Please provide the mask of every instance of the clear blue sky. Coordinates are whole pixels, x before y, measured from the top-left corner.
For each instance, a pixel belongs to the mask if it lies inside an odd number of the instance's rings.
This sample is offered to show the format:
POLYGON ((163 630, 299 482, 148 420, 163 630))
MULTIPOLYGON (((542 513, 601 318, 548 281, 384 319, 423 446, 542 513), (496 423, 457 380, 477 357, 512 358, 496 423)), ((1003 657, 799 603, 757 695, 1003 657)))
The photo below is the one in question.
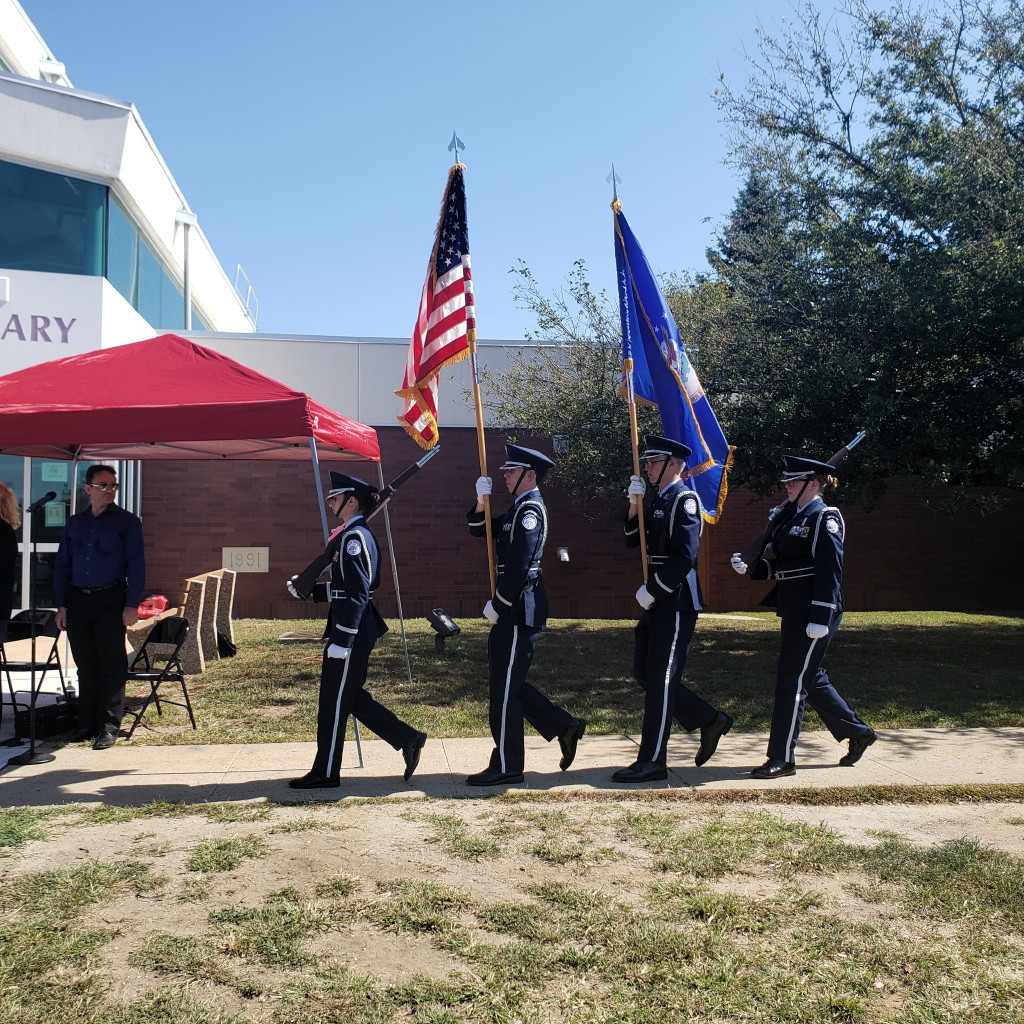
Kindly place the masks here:
POLYGON ((509 269, 522 258, 548 293, 558 289, 576 259, 583 258, 595 287, 614 293, 609 167, 616 164, 625 213, 657 272, 698 270, 738 191, 737 173, 725 164, 729 144, 711 95, 721 71, 736 85, 747 78, 741 50, 754 48, 759 19, 768 26, 791 14, 789 0, 735 0, 706 4, 683 0, 527 0, 441 5, 419 0, 177 0, 173 4, 131 0, 20 0, 76 87, 134 102, 229 276, 241 262, 260 299, 259 328, 267 332, 404 337, 412 330, 450 158, 446 148, 454 128, 464 141, 470 238, 481 338, 520 338, 534 322, 514 305, 509 269))

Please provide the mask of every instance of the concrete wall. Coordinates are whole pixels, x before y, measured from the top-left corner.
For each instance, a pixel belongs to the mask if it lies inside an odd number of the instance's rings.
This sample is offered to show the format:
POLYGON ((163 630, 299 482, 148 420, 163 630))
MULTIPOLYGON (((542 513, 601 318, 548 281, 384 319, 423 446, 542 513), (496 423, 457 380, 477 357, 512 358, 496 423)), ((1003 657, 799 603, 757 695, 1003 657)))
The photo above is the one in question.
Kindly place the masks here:
MULTIPOLYGON (((257 546, 270 548, 269 573, 239 573, 235 595, 236 616, 273 617, 320 616, 324 607, 293 601, 283 583, 322 550, 322 537, 310 466, 261 463, 154 462, 143 465, 143 512, 149 570, 148 592, 174 594, 185 577, 220 567, 223 546, 257 546)), ((1021 609, 1020 573, 1008 570, 1007 558, 1024 528, 1024 495, 1009 491, 1005 511, 984 520, 951 520, 929 509, 943 494, 911 478, 891 481, 888 495, 873 512, 842 508, 847 522, 846 600, 849 610, 943 609, 989 611, 1021 609)), ((473 482, 478 474, 475 434, 469 429, 442 428, 442 450, 389 505, 405 614, 412 619, 439 605, 455 617, 476 617, 489 594, 485 544, 468 536, 464 516, 474 499, 473 482)), ((544 567, 554 617, 632 617, 638 612, 632 596, 641 579, 638 553, 623 547, 620 518, 624 504, 578 511, 553 486, 544 490, 551 512, 551 529, 544 567), (555 559, 558 545, 569 548, 568 564, 555 559)), ((753 610, 769 587, 735 576, 727 559, 760 532, 771 501, 736 489, 730 495, 721 524, 705 529, 700 570, 706 600, 711 611, 753 610)), ((397 426, 379 430, 385 481, 420 456, 420 451, 397 426)), ((396 614, 390 563, 386 558, 378 603, 386 616, 396 614)), ((495 478, 503 456, 502 438, 496 434, 489 441, 489 465, 495 478)), ((346 470, 376 482, 376 465, 354 462, 346 470)), ((383 548, 387 546, 382 514, 373 523, 383 548)), ((504 509, 507 499, 496 494, 495 508, 504 509)))

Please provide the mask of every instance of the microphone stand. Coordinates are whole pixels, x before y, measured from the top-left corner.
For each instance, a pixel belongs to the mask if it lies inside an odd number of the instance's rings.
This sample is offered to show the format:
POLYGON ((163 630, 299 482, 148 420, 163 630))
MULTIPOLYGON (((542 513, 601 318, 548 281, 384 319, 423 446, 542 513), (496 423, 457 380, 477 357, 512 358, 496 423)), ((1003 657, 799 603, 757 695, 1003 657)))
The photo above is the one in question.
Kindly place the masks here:
MULTIPOLYGON (((36 584, 37 568, 36 548, 38 533, 34 515, 47 503, 44 502, 31 509, 32 521, 32 546, 30 580, 30 627, 31 647, 30 680, 29 723, 29 749, 8 759, 7 765, 25 765, 47 763, 56 759, 54 754, 36 750, 36 720, 35 715, 37 698, 36 675, 36 646, 38 625, 37 618, 37 588, 36 584)), ((15 718, 17 713, 15 705, 15 718)))

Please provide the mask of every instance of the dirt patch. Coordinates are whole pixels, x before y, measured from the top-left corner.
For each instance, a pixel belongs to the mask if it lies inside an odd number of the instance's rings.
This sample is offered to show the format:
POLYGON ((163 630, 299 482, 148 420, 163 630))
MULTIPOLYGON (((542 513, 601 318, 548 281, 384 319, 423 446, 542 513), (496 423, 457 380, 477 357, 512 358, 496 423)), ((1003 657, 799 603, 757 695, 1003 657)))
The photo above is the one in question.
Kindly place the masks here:
MULTIPOLYGON (((554 807, 505 804, 495 801, 385 801, 376 803, 329 803, 298 806, 248 805, 259 819, 227 821, 214 813, 139 818, 110 824, 84 824, 84 811, 46 822, 49 837, 9 851, 0 863, 4 883, 25 875, 97 861, 138 860, 163 880, 155 890, 98 901, 78 918, 83 925, 113 932, 96 965, 116 999, 129 999, 167 982, 167 978, 129 965, 129 958, 154 933, 210 938, 212 909, 261 907, 270 895, 289 889, 315 900, 317 887, 332 880, 350 880, 352 906, 386 898, 397 880, 432 883, 465 892, 474 907, 531 904, 537 885, 565 885, 601 893, 627 905, 641 905, 651 884, 666 879, 653 848, 622 828, 625 815, 653 812, 680 827, 698 828, 713 819, 770 814, 786 822, 827 826, 852 844, 867 845, 894 834, 922 847, 967 837, 1017 856, 1024 856, 1024 809, 1019 803, 822 807, 762 804, 758 809, 622 802, 608 805, 568 801, 554 807), (201 842, 255 836, 266 840, 267 855, 244 860, 234 869, 202 875, 189 869, 189 858, 201 842), (488 841, 487 852, 474 857, 459 847, 459 836, 488 841)), ((336 920, 303 942, 312 958, 358 972, 388 986, 424 976, 441 980, 466 971, 466 963, 424 934, 392 930, 339 911, 336 920)), ((822 912, 870 920, 886 914, 885 907, 866 903, 851 890, 852 875, 825 873, 799 879, 798 885, 816 890, 822 912)), ((784 884, 753 866, 709 881, 715 890, 749 898, 772 898, 784 884)), ((275 971, 252 960, 232 962, 237 973, 271 982, 275 971)), ((270 1019, 271 1005, 257 997, 243 1002, 249 1020, 270 1019)), ((473 919, 468 929, 493 946, 505 940, 473 919)), ((237 994, 221 994, 222 1009, 236 1009, 237 994)), ((196 980, 197 992, 210 986, 196 980)))

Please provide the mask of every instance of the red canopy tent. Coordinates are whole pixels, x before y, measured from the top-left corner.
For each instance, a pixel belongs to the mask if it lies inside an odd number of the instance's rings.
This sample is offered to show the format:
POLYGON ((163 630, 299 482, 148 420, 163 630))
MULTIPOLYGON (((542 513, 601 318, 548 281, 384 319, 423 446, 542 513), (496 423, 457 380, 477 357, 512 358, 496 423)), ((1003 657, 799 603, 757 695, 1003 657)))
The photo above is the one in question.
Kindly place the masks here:
POLYGON ((47 362, 0 377, 0 453, 49 459, 104 460, 164 459, 307 460, 380 460, 375 429, 345 417, 308 397, 219 353, 169 333, 144 341, 47 362))

